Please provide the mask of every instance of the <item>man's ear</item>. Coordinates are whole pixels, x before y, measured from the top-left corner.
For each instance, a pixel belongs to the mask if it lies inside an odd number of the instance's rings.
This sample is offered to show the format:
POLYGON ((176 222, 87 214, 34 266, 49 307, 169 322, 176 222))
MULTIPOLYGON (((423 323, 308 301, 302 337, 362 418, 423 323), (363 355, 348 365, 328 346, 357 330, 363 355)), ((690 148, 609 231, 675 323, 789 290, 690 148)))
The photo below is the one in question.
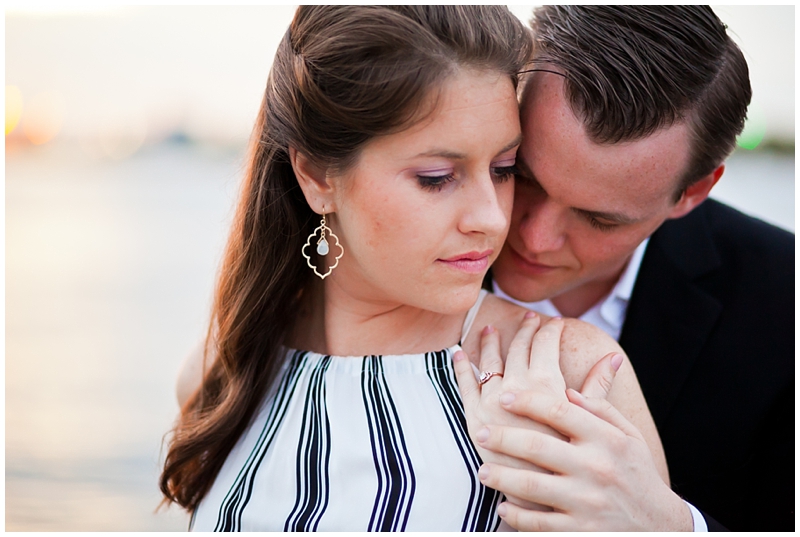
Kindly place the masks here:
POLYGON ((679 200, 672 209, 668 217, 671 219, 683 217, 690 212, 707 198, 712 188, 718 181, 724 172, 725 165, 721 164, 712 172, 698 181, 694 183, 685 190, 679 200))
POLYGON ((327 173, 327 169, 320 166, 315 163, 305 155, 290 147, 289 151, 290 161, 298 182, 311 209, 318 214, 327 214, 336 210, 334 200, 334 186, 327 173))

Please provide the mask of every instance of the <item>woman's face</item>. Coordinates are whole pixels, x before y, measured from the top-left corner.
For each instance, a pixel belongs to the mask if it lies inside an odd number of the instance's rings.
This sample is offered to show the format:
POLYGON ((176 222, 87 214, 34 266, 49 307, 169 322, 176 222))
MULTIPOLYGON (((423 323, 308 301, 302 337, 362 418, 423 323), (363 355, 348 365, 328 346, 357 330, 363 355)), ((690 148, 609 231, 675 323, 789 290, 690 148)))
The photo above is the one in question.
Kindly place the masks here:
POLYGON ((355 165, 340 176, 333 177, 336 211, 329 220, 345 249, 344 255, 329 281, 356 298, 390 306, 405 304, 442 313, 455 313, 468 309, 476 298, 485 273, 500 251, 508 231, 513 199, 515 158, 521 135, 515 91, 508 76, 486 70, 461 70, 445 82, 434 113, 404 131, 374 139, 364 147, 355 165))

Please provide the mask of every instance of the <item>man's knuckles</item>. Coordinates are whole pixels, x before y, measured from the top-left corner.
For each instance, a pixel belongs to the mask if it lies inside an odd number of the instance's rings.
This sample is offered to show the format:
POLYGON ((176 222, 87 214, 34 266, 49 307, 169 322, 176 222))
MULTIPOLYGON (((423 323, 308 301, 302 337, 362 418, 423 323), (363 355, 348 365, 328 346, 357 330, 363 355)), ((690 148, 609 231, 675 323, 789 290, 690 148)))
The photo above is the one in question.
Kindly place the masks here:
POLYGON ((523 436, 521 440, 522 448, 525 453, 536 454, 542 452, 545 448, 544 442, 544 438, 541 434, 536 434, 528 433, 523 436))
MULTIPOLYGON (((552 412, 552 406, 558 406, 561 411, 563 411, 561 399, 552 394, 543 393, 536 391, 525 390, 514 393, 513 401, 503 406, 508 410, 518 415, 526 416, 535 421, 541 421, 547 418, 552 412)), ((562 403, 568 403, 565 399, 562 403)))
POLYGON ((534 394, 538 397, 546 396, 559 398, 564 391, 558 388, 558 379, 553 379, 548 375, 540 375, 529 372, 527 377, 513 378, 503 379, 502 389, 502 393, 508 393, 521 394, 529 392, 534 394))
POLYGON ((565 400, 557 400, 548 405, 544 418, 548 419, 548 423, 554 423, 562 421, 566 417, 568 416, 571 410, 571 403, 565 400))
POLYGON ((542 487, 540 481, 536 478, 537 476, 531 473, 526 473, 520 484, 520 496, 524 499, 531 501, 536 501, 542 497, 542 487))
POLYGON ((631 451, 632 447, 632 439, 622 432, 617 429, 611 430, 606 439, 608 452, 622 458, 626 457, 631 451))
POLYGON ((502 517, 510 526, 521 531, 529 531, 538 532, 553 531, 546 522, 545 516, 540 513, 524 510, 507 502, 505 512, 502 517))
MULTIPOLYGON (((619 474, 617 465, 607 459, 599 457, 590 462, 590 470, 594 481, 604 488, 615 485, 619 474)), ((587 498, 587 501, 593 500, 600 501, 600 498, 595 498, 587 498)), ((589 503, 590 507, 593 504, 589 503)))
POLYGON ((506 453, 510 453, 527 459, 529 455, 535 455, 545 449, 544 437, 539 433, 525 429, 518 428, 498 427, 491 427, 489 430, 489 437, 480 444, 489 449, 506 453))

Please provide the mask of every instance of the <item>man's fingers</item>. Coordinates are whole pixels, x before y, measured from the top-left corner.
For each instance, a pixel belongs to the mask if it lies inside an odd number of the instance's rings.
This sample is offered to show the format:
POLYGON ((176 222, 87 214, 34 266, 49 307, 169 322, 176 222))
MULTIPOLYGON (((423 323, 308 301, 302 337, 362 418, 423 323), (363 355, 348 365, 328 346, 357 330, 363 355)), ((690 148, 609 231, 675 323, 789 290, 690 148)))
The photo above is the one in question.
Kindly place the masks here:
POLYGON ((480 389, 471 363, 464 351, 460 350, 453 355, 453 367, 458 385, 465 408, 468 413, 477 407, 480 401, 480 389))
POLYGON ((566 391, 569 400, 574 404, 584 409, 617 428, 626 434, 638 438, 643 439, 639 430, 630 422, 612 405, 607 400, 600 398, 587 398, 580 393, 572 389, 566 391))
POLYGON ((480 480, 484 485, 519 499, 560 510, 564 510, 569 504, 569 499, 564 490, 564 486, 559 476, 530 470, 514 469, 498 464, 485 463, 481 467, 478 474, 480 480))
POLYGON ((515 427, 493 426, 484 426, 475 436, 478 445, 486 449, 522 460, 556 473, 565 473, 573 468, 572 458, 578 456, 575 446, 568 443, 549 434, 534 430, 515 427))
POLYGON ((564 320, 560 318, 553 318, 540 327, 535 335, 531 346, 530 355, 529 378, 535 379, 538 384, 546 386, 561 394, 567 388, 559 364, 561 336, 564 326, 564 320))
POLYGON ((543 424, 548 425, 557 431, 572 439, 580 440, 596 438, 602 435, 615 434, 622 434, 619 430, 604 420, 593 417, 588 411, 566 399, 562 399, 556 395, 550 395, 539 392, 524 391, 516 393, 505 393, 501 395, 500 401, 503 408, 518 415, 526 417, 543 424))
POLYGON ((532 311, 526 313, 510 345, 508 355, 506 359, 506 370, 508 375, 517 378, 524 378, 529 366, 530 350, 534 336, 539 328, 541 320, 539 315, 532 311))
POLYGON ((510 526, 519 531, 543 532, 564 531, 570 531, 570 519, 568 515, 558 512, 551 512, 535 511, 521 508, 509 502, 503 502, 498 507, 498 515, 510 526))
MULTIPOLYGON (((498 331, 493 326, 486 326, 481 334, 480 349, 480 368, 481 372, 491 372, 504 374, 504 364, 500 354, 500 339, 498 331)), ((482 387, 491 389, 494 387, 500 388, 500 376, 494 376, 482 387)))
POLYGON ((614 380, 615 376, 621 365, 623 360, 623 356, 615 351, 605 356, 592 367, 587 376, 580 391, 581 394, 589 398, 595 398, 606 399, 614 380))

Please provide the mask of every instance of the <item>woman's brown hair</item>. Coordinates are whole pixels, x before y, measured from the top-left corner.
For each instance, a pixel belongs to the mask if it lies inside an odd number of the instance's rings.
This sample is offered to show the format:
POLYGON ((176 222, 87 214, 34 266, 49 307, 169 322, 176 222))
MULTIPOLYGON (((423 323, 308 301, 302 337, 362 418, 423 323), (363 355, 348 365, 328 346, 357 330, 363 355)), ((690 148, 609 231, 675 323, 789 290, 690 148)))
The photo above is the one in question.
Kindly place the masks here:
POLYGON ((216 289, 206 355, 215 359, 206 370, 201 387, 188 400, 173 431, 159 485, 167 500, 193 510, 208 491, 231 449, 248 425, 283 364, 285 350, 281 347, 293 325, 302 295, 311 285, 313 276, 300 253, 304 241, 318 223, 300 189, 289 160, 290 146, 309 157, 318 165, 343 171, 353 164, 364 144, 374 137, 402 129, 419 116, 426 97, 460 66, 494 70, 508 75, 514 81, 531 54, 530 36, 520 21, 503 6, 301 6, 277 49, 251 142, 248 165, 216 289))

